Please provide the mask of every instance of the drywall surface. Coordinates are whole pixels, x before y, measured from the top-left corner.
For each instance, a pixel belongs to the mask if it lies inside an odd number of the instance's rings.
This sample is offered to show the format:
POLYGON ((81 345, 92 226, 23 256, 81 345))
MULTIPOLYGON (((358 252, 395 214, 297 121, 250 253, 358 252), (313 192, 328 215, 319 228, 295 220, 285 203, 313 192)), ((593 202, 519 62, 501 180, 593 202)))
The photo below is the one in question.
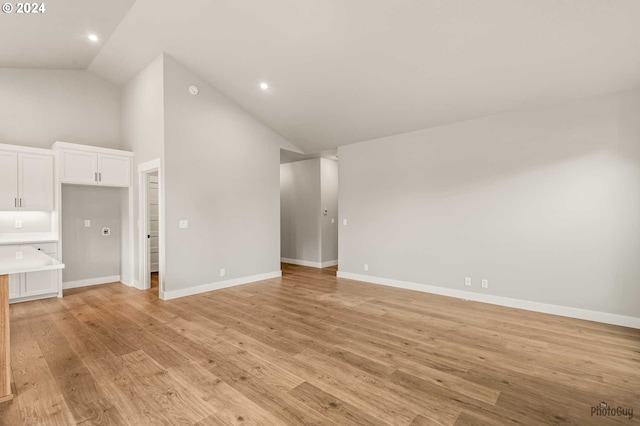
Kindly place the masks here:
POLYGON ((329 262, 338 260, 338 189, 338 163, 332 159, 320 158, 321 170, 321 207, 322 211, 321 222, 321 237, 322 263, 329 262), (326 216, 323 212, 327 210, 326 216))
POLYGON ((280 247, 280 211, 279 164, 280 148, 291 149, 291 144, 169 56, 165 55, 164 62, 165 173, 166 216, 166 261, 165 290, 170 291, 279 271, 280 247), (195 96, 188 92, 189 85, 199 86, 199 94, 195 96), (178 228, 181 220, 188 220, 188 229, 178 228), (220 269, 225 269, 225 276, 221 276, 220 269))
POLYGON ((321 241, 321 159, 311 159, 303 161, 294 162, 280 165, 281 215, 280 225, 281 235, 281 258, 320 263, 322 254, 321 241))
POLYGON ((121 208, 120 204, 121 192, 127 192, 123 189, 74 185, 63 185, 62 196, 62 217, 63 261, 65 265, 63 272, 63 282, 74 281, 120 275, 120 246, 121 230, 120 215, 121 208), (103 227, 109 227, 111 232, 109 236, 103 236, 101 232, 103 227), (90 220, 90 227, 85 227, 85 220, 90 220))
POLYGON ((348 226, 340 225, 339 269, 344 272, 452 288, 532 301, 636 317, 640 317, 640 134, 640 91, 636 90, 540 109, 510 113, 339 147, 340 196, 340 217, 348 219, 348 226), (464 287, 464 276, 472 277, 472 287, 464 287), (481 279, 489 279, 489 289, 480 288, 481 279), (369 264, 369 272, 362 271, 364 263, 369 264))
MULTIPOLYGON (((134 260, 133 275, 136 280, 141 280, 140 271, 138 246, 139 242, 138 227, 133 225, 138 221, 139 210, 138 165, 152 160, 164 158, 164 99, 163 76, 163 55, 160 55, 124 86, 122 90, 122 132, 123 148, 134 152, 133 196, 134 214, 134 223, 129 224, 129 220, 127 216, 128 207, 123 208, 123 232, 126 236, 133 230, 133 255, 126 258, 134 260)), ((123 280, 130 281, 127 271, 131 270, 131 266, 123 263, 123 280)), ((123 238, 123 253, 128 253, 131 249, 123 238)), ((128 206, 128 197, 123 193, 122 206, 128 206)))
POLYGON ((71 70, 18 69, 0 68, 0 141, 4 143, 44 148, 49 148, 56 141, 61 141, 112 148, 121 148, 120 137, 120 91, 116 86, 86 71, 71 70))
POLYGON ((0 214, 0 234, 5 234, 40 233, 47 233, 52 231, 52 212, 28 211, 2 211, 0 214), (16 220, 21 221, 22 228, 15 229, 16 220))

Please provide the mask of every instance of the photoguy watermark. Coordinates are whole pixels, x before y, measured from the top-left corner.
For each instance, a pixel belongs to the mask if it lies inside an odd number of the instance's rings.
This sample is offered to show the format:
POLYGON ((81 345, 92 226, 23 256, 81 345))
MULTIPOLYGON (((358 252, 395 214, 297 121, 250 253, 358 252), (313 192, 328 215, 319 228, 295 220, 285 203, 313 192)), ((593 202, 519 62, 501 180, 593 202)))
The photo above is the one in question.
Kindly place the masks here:
POLYGON ((633 408, 618 406, 614 407, 610 406, 606 402, 602 402, 596 406, 591 406, 591 416, 602 417, 619 417, 624 418, 633 419, 633 408))

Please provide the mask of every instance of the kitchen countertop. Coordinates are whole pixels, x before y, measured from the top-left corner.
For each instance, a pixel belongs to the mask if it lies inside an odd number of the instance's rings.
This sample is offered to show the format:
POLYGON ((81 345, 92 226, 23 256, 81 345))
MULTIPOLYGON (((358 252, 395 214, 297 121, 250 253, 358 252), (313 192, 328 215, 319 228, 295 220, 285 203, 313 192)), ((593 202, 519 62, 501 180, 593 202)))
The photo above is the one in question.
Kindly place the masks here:
POLYGON ((18 248, 14 247, 0 247, 0 275, 6 275, 41 271, 63 269, 65 265, 57 260, 32 247, 27 246, 18 248))
POLYGON ((19 244, 37 243, 58 242, 58 235, 53 233, 0 233, 0 246, 4 245, 19 244))

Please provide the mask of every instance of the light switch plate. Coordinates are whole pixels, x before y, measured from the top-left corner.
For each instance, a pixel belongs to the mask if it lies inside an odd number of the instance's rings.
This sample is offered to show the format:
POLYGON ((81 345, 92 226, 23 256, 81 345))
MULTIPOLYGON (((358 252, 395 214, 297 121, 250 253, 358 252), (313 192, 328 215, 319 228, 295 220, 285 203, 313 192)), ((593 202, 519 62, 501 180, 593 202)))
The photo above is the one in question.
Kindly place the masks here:
POLYGON ((189 225, 188 224, 188 220, 180 220, 179 223, 179 228, 182 229, 187 229, 189 225))
POLYGON ((467 286, 471 286, 471 278, 469 277, 465 277, 465 285, 467 286))
POLYGON ((487 288, 489 287, 489 283, 487 279, 482 279, 481 283, 481 287, 483 288, 487 288))
POLYGON ((91 221, 89 220, 85 220, 84 222, 84 226, 86 227, 90 227, 91 225, 91 221))
POLYGON ((343 219, 343 226, 347 226, 347 219, 343 219))
POLYGON ((227 274, 226 273, 225 269, 220 269, 220 276, 223 277, 227 274))
POLYGON ((336 223, 335 222, 335 218, 332 218, 331 221, 332 224, 336 223))

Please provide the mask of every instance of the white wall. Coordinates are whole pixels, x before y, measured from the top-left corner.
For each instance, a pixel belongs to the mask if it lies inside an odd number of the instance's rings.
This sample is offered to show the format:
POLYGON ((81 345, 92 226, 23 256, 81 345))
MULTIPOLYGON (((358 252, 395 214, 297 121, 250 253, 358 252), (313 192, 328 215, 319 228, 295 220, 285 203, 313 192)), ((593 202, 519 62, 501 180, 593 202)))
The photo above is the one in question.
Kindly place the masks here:
POLYGON ((117 87, 86 71, 72 70, 52 70, 0 68, 0 142, 33 147, 48 148, 57 140, 76 143, 113 148, 120 148, 120 93, 117 87))
POLYGON ((338 178, 338 164, 335 160, 321 158, 321 207, 322 209, 321 224, 322 263, 337 261, 338 257, 338 219, 339 215, 338 208, 338 197, 339 193, 338 178), (329 210, 326 216, 323 214, 325 209, 329 210), (331 222, 334 218, 334 223, 331 222))
POLYGON ((475 292, 636 317, 640 316, 640 133, 640 91, 630 91, 547 108, 499 115, 346 146, 339 148, 340 190, 340 216, 348 219, 348 226, 340 228, 340 271, 475 292), (463 286, 465 275, 474 278, 472 287, 463 286), (481 278, 489 279, 489 289, 480 289, 481 278), (363 272, 363 263, 369 264, 369 272, 363 272))
MULTIPOLYGON (((138 217, 138 176, 137 169, 139 164, 159 158, 164 159, 164 98, 163 75, 163 55, 160 55, 122 88, 122 133, 123 149, 134 152, 133 199, 134 212, 133 233, 133 255, 125 257, 134 260, 133 274, 136 280, 141 280, 139 264, 139 253, 138 246, 139 242, 138 229, 136 225, 138 217)), ((125 235, 131 230, 127 215, 128 209, 123 207, 123 231, 125 235)), ((123 265, 123 278, 126 282, 131 280, 126 275, 130 265, 123 265)), ((126 254, 131 250, 128 244, 123 244, 122 251, 126 254)), ((123 206, 128 206, 128 199, 124 198, 122 202, 123 206)))
POLYGON ((294 149, 288 142, 173 59, 165 55, 164 69, 166 237, 166 290, 170 291, 279 271, 280 246, 279 241, 279 164, 280 148, 294 149), (192 84, 198 85, 200 92, 197 96, 189 95, 188 86, 192 84), (189 220, 189 229, 178 229, 179 220, 189 220), (221 278, 219 271, 224 267, 227 276, 221 278))
POLYGON ((322 255, 321 240, 321 180, 320 159, 310 159, 280 165, 281 217, 280 223, 281 239, 281 258, 302 261, 320 263, 322 255))
POLYGON ((62 218, 63 257, 65 265, 63 272, 63 282, 75 281, 106 277, 120 276, 120 229, 121 219, 120 214, 121 208, 120 204, 121 192, 127 192, 124 189, 75 185, 63 185, 62 196, 62 208, 64 213, 62 218), (103 227, 108 227, 111 231, 110 236, 104 236, 100 233, 103 227), (90 220, 90 227, 85 227, 84 220, 90 220))
POLYGON ((0 234, 7 233, 46 233, 52 231, 52 212, 26 211, 0 211, 0 234), (15 220, 22 220, 22 228, 16 229, 15 226, 15 220))

